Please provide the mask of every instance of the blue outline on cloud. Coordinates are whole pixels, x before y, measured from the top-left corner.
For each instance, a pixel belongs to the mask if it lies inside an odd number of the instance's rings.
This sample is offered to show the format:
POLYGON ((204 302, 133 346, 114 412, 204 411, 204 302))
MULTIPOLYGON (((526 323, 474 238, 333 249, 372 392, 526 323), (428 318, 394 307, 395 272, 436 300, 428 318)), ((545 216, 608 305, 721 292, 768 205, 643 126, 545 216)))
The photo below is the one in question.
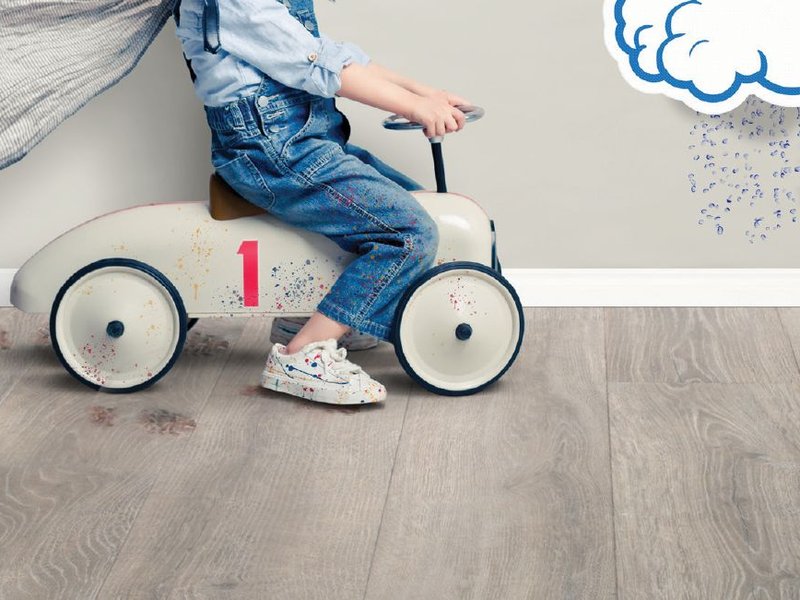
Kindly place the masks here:
POLYGON ((800 56, 800 37, 796 33, 796 25, 800 16, 800 0, 691 0, 605 0, 605 42, 626 80, 639 91, 663 94, 682 101, 697 111, 713 114, 732 110, 745 101, 749 94, 754 94, 771 103, 786 106, 800 106, 800 62, 795 57, 800 56))

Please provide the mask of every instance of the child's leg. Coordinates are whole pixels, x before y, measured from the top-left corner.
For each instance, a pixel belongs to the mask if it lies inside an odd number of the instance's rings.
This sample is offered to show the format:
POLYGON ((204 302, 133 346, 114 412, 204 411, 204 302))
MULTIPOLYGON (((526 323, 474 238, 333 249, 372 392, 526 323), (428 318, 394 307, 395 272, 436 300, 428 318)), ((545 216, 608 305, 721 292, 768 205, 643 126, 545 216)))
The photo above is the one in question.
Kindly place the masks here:
MULTIPOLYGON (((219 174, 242 196, 265 209, 279 219, 297 227, 325 235, 346 251, 358 255, 347 266, 317 307, 317 312, 340 324, 389 342, 393 341, 394 313, 403 291, 420 275, 433 265, 438 247, 438 229, 433 219, 408 190, 384 174, 390 167, 364 151, 352 147, 372 164, 345 151, 340 119, 328 99, 316 99, 308 103, 290 103, 279 110, 244 99, 234 106, 206 108, 212 130, 212 161, 219 174)), ((314 330, 317 336, 332 332, 322 320, 323 328, 314 330)), ((405 185, 418 187, 407 180, 405 185)))
POLYGON ((433 264, 438 246, 438 229, 432 218, 408 191, 353 155, 338 152, 328 143, 315 140, 298 148, 299 159, 293 161, 285 180, 275 181, 275 200, 268 210, 285 221, 297 226, 324 234, 344 249, 358 255, 344 270, 309 320, 290 342, 284 356, 280 355, 281 345, 274 344, 262 375, 262 386, 321 402, 353 403, 378 402, 386 398, 386 389, 357 366, 347 362, 332 352, 336 339, 351 327, 392 342, 394 315, 400 296, 410 283, 433 264), (302 182, 303 193, 291 195, 290 185, 302 182), (322 374, 313 369, 327 369, 322 374), (286 183, 284 196, 281 183, 286 183))
POLYGON ((357 157, 366 164, 371 166, 387 178, 395 182, 406 190, 411 191, 416 191, 425 189, 420 184, 406 175, 392 167, 378 158, 368 150, 348 142, 344 147, 345 152, 357 157))
MULTIPOLYGON (((274 344, 289 345, 290 342, 308 321, 311 317, 288 317, 276 316, 273 320, 270 330, 269 341, 274 344)), ((374 336, 356 330, 351 327, 337 340, 337 347, 345 348, 349 352, 364 350, 374 348, 379 345, 379 340, 374 336)))
MULTIPOLYGON (((347 330, 347 326, 386 341, 392 342, 394 313, 402 293, 413 281, 433 264, 438 246, 438 229, 432 218, 409 192, 354 155, 333 151, 334 142, 314 138, 297 140, 283 157, 287 171, 285 177, 269 181, 276 200, 267 209, 276 217, 295 226, 323 234, 347 251, 358 255, 345 269, 317 307, 318 312, 341 325, 339 330, 319 319, 301 332, 306 339, 327 335, 337 337, 347 330), (328 157, 320 165, 320 157, 328 157)), ((251 159, 257 163, 261 157, 255 153, 251 159)))
POLYGON ((293 354, 310 342, 323 340, 331 338, 338 339, 351 328, 333 320, 319 312, 315 312, 292 339, 286 347, 286 354, 293 354))
MULTIPOLYGON (((298 350, 309 342, 333 337, 337 339, 350 329, 316 311, 310 318, 306 319, 302 327, 287 346, 287 352, 292 353, 298 350)), ((364 163, 373 167, 383 175, 410 192, 424 189, 419 183, 379 159, 369 151, 352 143, 347 143, 344 148, 347 153, 357 157, 364 163)))

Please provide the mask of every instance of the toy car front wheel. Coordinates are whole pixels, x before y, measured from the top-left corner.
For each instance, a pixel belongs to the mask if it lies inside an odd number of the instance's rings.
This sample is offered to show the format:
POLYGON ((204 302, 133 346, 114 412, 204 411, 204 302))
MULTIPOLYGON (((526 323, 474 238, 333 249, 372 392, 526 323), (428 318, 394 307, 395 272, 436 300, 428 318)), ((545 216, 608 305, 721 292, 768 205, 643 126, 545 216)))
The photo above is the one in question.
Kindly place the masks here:
POLYGON ((405 291, 397 309, 394 326, 394 345, 398 359, 408 374, 425 388, 439 394, 456 396, 475 393, 500 378, 515 360, 522 342, 524 331, 524 316, 519 298, 513 287, 497 271, 479 263, 459 261, 444 264, 430 269, 405 291))
POLYGON ((163 274, 146 264, 128 259, 106 259, 91 264, 78 271, 64 284, 55 298, 50 318, 51 340, 61 363, 77 379, 92 388, 110 392, 131 392, 150 386, 168 372, 181 352, 186 338, 187 316, 179 293, 163 274))

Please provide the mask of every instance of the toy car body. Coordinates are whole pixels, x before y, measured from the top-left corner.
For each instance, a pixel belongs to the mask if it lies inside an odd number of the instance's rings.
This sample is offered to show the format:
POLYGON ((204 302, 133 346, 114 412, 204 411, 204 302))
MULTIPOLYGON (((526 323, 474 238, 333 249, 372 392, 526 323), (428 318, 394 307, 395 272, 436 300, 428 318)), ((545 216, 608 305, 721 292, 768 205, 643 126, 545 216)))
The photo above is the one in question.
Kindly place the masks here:
MULTIPOLYGON (((138 206, 107 214, 75 227, 43 247, 20 268, 12 282, 11 301, 15 307, 29 313, 49 313, 59 290, 69 278, 83 267, 104 259, 114 258, 134 260, 148 265, 162 273, 177 289, 189 317, 264 315, 269 316, 310 315, 347 265, 356 256, 344 251, 326 237, 294 227, 266 214, 221 221, 212 219, 207 202, 183 202, 138 206), (258 277, 254 297, 245 276, 250 263, 256 264, 258 277)), ((458 260, 468 260, 491 266, 492 236, 489 218, 480 206, 460 195, 414 192, 415 197, 436 221, 441 237, 435 264, 458 260)))
MULTIPOLYGON (((153 384, 170 370, 181 352, 189 327, 199 318, 221 316, 309 316, 354 257, 323 235, 288 225, 241 198, 215 173, 210 180, 210 201, 142 205, 106 214, 76 227, 47 244, 19 269, 11 285, 11 304, 28 313, 50 313, 50 333, 55 352, 68 372, 92 388, 118 392, 135 391, 153 384)), ((411 192, 438 226, 439 244, 434 266, 412 282, 400 298, 393 322, 393 343, 399 361, 409 375, 426 388, 442 395, 472 394, 500 378, 517 356, 523 338, 524 320, 520 301, 512 286, 503 278, 495 248, 495 226, 483 209, 468 197, 446 192, 440 139, 431 138, 438 191, 411 192)), ((421 127, 392 116, 383 123, 387 128, 404 129, 421 127)), ((464 107, 469 121, 479 118, 484 112, 478 107, 464 107)))

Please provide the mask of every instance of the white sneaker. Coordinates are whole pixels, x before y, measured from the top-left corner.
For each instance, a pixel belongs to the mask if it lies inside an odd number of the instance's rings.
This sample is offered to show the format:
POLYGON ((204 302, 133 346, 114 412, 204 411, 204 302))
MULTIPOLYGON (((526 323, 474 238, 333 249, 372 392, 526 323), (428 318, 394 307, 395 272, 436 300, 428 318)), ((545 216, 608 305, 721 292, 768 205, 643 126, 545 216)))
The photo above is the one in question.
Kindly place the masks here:
POLYGON ((346 349, 337 347, 337 340, 332 337, 326 340, 309 343, 294 354, 283 354, 286 345, 274 343, 267 358, 261 379, 262 387, 304 398, 314 401, 332 404, 354 404, 373 403, 383 401, 387 395, 385 387, 373 379, 357 365, 346 359, 346 349))
MULTIPOLYGON (((273 344, 278 343, 287 345, 294 336, 308 320, 308 317, 275 317, 272 323, 270 335, 270 340, 273 344)), ((352 351, 364 350, 376 347, 379 341, 377 337, 351 329, 338 340, 338 346, 346 349, 352 351)))

